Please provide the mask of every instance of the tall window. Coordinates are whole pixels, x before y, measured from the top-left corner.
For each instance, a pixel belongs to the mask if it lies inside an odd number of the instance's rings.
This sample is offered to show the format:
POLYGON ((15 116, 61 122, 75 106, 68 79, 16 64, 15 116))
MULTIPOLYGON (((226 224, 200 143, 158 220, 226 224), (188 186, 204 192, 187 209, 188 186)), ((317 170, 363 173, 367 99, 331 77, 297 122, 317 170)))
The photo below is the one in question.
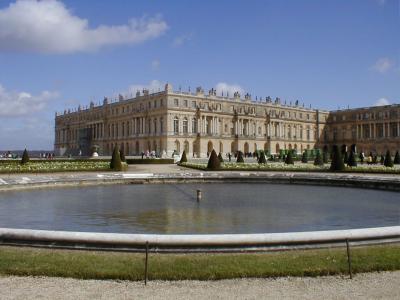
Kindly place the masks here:
POLYGON ((198 119, 194 118, 192 120, 192 133, 197 133, 197 120, 198 119))
POLYGON ((156 117, 153 121, 154 133, 157 133, 157 120, 156 117))
POLYGON ((174 106, 179 106, 179 99, 174 99, 174 106))
POLYGON ((174 133, 177 134, 179 133, 179 121, 178 117, 175 117, 173 121, 173 123, 174 133))
POLYGON ((183 133, 188 133, 188 119, 185 117, 183 120, 183 133))
POLYGON ((163 130, 163 118, 160 118, 160 131, 162 134, 163 130))

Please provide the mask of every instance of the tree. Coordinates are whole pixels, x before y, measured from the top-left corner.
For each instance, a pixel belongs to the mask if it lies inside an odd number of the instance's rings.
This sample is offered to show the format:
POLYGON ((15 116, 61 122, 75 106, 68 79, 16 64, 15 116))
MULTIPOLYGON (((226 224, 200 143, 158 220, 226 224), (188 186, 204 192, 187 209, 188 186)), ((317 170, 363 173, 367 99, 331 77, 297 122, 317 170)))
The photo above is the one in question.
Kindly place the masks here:
POLYGON ((237 161, 235 162, 240 163, 244 163, 243 154, 241 151, 238 152, 237 161))
POLYGON ((292 151, 290 150, 289 150, 287 155, 285 159, 285 164, 294 164, 292 151))
POLYGON ((323 158, 322 157, 320 151, 318 151, 315 158, 314 163, 315 166, 323 166, 324 164, 323 158))
POLYGON ((400 164, 400 156, 399 151, 396 151, 395 157, 394 160, 394 164, 400 164))
POLYGON ((324 151, 323 154, 323 158, 322 156, 323 163, 328 163, 328 160, 329 156, 328 151, 324 151))
POLYGON ((266 158, 264 152, 262 151, 260 151, 258 161, 259 164, 266 164, 267 162, 266 163, 266 158))
POLYGON ((350 153, 347 160, 347 165, 350 167, 355 167, 357 166, 356 157, 354 152, 350 150, 349 153, 350 151, 350 153))
POLYGON ((214 149, 212 151, 208 162, 207 169, 213 170, 217 170, 220 169, 220 164, 221 164, 216 153, 214 149))
POLYGON ((115 145, 114 149, 113 150, 112 156, 110 164, 110 168, 113 170, 118 171, 122 171, 123 169, 122 163, 121 159, 118 145, 115 145))
POLYGON ((394 166, 390 151, 388 150, 387 149, 386 155, 384 161, 384 166, 388 167, 392 167, 394 166))
POLYGON ((186 151, 184 150, 181 157, 180 162, 181 163, 186 163, 187 161, 186 151))
POLYGON ((343 157, 343 161, 345 164, 348 163, 348 159, 349 157, 348 152, 344 152, 343 157))
POLYGON ((339 147, 337 145, 333 145, 332 158, 330 169, 332 171, 342 171, 346 168, 345 167, 341 154, 339 147))
POLYGON ((221 152, 218 154, 218 158, 221 164, 222 163, 224 162, 221 152))
POLYGON ((120 156, 121 162, 126 162, 125 154, 124 153, 123 149, 121 149, 120 152, 120 156))
POLYGON ((21 161, 21 165, 27 164, 29 161, 29 157, 27 149, 25 148, 24 152, 23 153, 21 161))
POLYGON ((302 157, 301 162, 304 163, 308 163, 308 156, 307 151, 304 151, 302 155, 302 157))

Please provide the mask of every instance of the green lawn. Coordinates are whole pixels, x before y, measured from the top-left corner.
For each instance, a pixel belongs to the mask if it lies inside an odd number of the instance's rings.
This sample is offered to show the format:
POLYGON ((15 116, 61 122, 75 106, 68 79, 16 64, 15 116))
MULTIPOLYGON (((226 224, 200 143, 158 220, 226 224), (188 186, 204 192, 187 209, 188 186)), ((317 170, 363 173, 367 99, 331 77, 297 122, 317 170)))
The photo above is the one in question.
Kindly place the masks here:
MULTIPOLYGON (((335 249, 303 250, 280 252, 238 254, 149 254, 149 279, 168 280, 207 280, 254 277, 303 276, 315 276, 339 274, 347 274, 347 257, 345 248, 333 248, 335 249)), ((91 251, 21 248, 2 246, 0 250, 0 275, 39 276, 47 276, 70 277, 84 279, 104 279, 143 280, 145 255, 140 253, 97 252, 91 251)), ((392 270, 400 270, 400 244, 378 246, 358 247, 351 247, 353 273, 392 270)))

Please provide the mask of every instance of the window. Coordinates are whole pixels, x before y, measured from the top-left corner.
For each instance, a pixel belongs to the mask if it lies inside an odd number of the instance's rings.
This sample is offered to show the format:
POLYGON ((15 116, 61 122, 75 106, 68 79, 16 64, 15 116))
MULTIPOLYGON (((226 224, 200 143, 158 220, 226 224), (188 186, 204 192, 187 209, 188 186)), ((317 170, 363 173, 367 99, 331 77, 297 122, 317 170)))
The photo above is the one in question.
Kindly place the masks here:
POLYGON ((151 102, 149 100, 148 105, 148 109, 151 109, 151 102))
POLYGON ((183 133, 188 133, 188 119, 185 117, 183 120, 183 133))
POLYGON ((192 101, 192 108, 196 108, 196 102, 194 101, 192 101))
POLYGON ((179 99, 174 99, 174 106, 179 106, 179 99))
POLYGON ((184 107, 188 107, 188 100, 184 100, 184 104, 183 102, 184 107))
POLYGON ((160 105, 162 108, 163 104, 163 99, 160 99, 160 105))
POLYGON ((174 133, 177 134, 179 133, 179 121, 178 117, 175 117, 173 121, 173 123, 174 133))
POLYGON ((194 118, 192 120, 192 133, 197 133, 197 120, 198 119, 194 118))
POLYGON ((154 108, 157 108, 157 101, 155 99, 154 104, 154 108))
POLYGON ((163 118, 160 118, 160 131, 162 134, 163 130, 163 118))
POLYGON ((154 128, 154 133, 157 133, 157 119, 155 118, 153 122, 154 126, 153 124, 154 128))

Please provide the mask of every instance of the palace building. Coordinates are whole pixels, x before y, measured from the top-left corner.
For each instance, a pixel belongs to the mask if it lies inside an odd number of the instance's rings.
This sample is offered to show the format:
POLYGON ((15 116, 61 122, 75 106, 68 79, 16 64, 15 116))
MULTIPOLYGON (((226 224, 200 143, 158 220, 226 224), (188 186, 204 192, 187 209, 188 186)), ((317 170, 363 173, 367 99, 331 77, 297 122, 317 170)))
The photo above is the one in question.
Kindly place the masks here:
POLYGON ((173 90, 171 84, 166 84, 164 90, 156 93, 150 93, 147 89, 136 93, 136 97, 127 99, 120 95, 117 101, 112 102, 105 98, 102 105, 97 106, 92 102, 88 108, 65 111, 55 116, 55 151, 57 155, 89 155, 96 148, 100 155, 111 155, 113 149, 116 144, 124 151, 125 155, 139 155, 143 152, 153 151, 162 156, 170 156, 175 152, 181 153, 184 149, 189 157, 205 157, 214 149, 218 152, 224 153, 240 151, 247 153, 265 149, 269 154, 275 154, 285 149, 294 149, 301 153, 307 149, 330 147, 334 144, 350 146, 357 145, 358 150, 380 152, 386 149, 395 150, 400 148, 399 121, 400 105, 345 110, 331 112, 303 107, 297 104, 287 105, 282 103, 278 97, 274 101, 270 98, 253 100, 248 93, 243 97, 237 92, 231 97, 218 96, 213 88, 206 95, 201 88, 196 88, 196 93, 178 92, 173 90))

